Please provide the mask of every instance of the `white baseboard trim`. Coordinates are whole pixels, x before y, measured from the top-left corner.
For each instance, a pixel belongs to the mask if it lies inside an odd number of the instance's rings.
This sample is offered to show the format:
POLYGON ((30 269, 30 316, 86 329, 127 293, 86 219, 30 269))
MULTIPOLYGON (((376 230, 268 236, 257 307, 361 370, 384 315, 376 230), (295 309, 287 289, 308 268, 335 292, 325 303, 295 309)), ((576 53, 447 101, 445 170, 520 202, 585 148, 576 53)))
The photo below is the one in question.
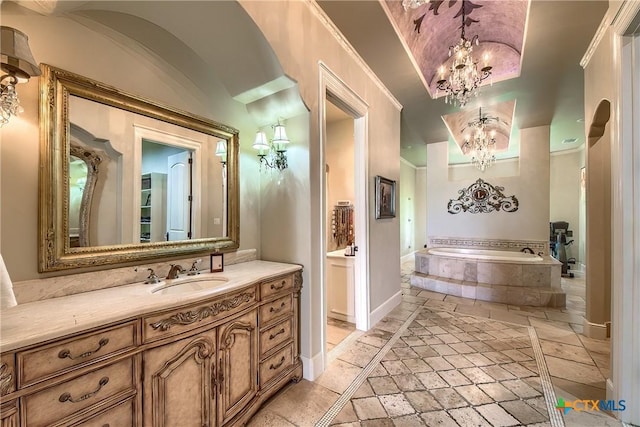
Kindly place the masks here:
POLYGON ((400 290, 390 298, 382 304, 371 313, 369 317, 369 324, 371 329, 376 324, 397 306, 402 302, 402 291, 400 290))
POLYGON ((412 260, 416 251, 412 251, 412 252, 408 254, 401 257, 401 263, 405 262, 410 261, 412 260))
POLYGON ((608 377, 605 384, 606 388, 606 399, 611 400, 615 400, 614 391, 615 390, 613 384, 612 380, 608 377))
POLYGON ((310 381, 314 381, 318 377, 324 372, 324 355, 321 351, 311 358, 307 358, 303 356, 300 357, 303 365, 303 378, 310 381))
POLYGON ((607 324, 600 324, 589 322, 586 318, 583 321, 583 334, 588 337, 601 340, 605 340, 608 338, 607 329, 607 324))

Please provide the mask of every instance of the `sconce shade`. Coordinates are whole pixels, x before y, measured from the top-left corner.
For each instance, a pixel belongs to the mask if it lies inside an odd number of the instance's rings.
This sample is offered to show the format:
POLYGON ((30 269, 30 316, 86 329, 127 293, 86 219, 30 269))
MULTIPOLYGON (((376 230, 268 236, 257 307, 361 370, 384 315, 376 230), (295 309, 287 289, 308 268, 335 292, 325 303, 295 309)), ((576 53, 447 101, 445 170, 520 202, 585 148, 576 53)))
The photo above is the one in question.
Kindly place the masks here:
POLYGON ((219 140, 217 144, 215 155, 221 157, 226 155, 227 154, 226 141, 224 140, 219 140))
POLYGON ((285 126, 279 123, 278 124, 274 126, 274 134, 273 143, 276 144, 288 144, 290 141, 286 134, 285 126))
POLYGON ((0 26, 0 55, 2 72, 9 74, 21 79, 28 79, 33 76, 39 76, 41 73, 31 52, 28 43, 28 37, 22 32, 13 28, 5 26, 0 26))
POLYGON ((257 131, 256 136, 253 144, 253 148, 259 150, 268 150, 269 146, 265 132, 257 131))

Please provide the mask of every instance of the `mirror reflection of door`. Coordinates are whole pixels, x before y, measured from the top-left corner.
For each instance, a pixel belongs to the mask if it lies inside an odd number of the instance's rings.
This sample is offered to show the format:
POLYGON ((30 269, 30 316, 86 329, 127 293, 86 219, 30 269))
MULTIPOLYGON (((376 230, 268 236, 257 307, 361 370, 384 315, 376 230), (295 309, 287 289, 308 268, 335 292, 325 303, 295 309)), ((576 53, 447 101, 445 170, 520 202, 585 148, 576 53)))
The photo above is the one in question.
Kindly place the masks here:
POLYGON ((167 165, 168 173, 168 195, 167 218, 167 240, 171 241, 191 239, 191 164, 191 158, 192 154, 189 150, 184 152, 169 156, 167 165))
POLYGON ((192 154, 190 150, 183 148, 143 139, 142 144, 142 153, 140 215, 140 243, 167 241, 184 240, 191 238, 191 206, 192 196, 191 183, 192 165, 191 160, 192 154))

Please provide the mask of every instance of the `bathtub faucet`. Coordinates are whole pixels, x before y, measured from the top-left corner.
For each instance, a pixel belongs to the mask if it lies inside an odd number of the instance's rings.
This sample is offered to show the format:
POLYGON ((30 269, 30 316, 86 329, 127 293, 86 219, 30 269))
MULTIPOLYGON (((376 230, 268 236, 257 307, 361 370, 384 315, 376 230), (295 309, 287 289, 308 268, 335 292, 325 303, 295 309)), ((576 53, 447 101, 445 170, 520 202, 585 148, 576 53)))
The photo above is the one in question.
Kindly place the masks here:
POLYGON ((534 252, 531 248, 527 247, 525 247, 521 249, 521 252, 525 253, 534 254, 534 252))

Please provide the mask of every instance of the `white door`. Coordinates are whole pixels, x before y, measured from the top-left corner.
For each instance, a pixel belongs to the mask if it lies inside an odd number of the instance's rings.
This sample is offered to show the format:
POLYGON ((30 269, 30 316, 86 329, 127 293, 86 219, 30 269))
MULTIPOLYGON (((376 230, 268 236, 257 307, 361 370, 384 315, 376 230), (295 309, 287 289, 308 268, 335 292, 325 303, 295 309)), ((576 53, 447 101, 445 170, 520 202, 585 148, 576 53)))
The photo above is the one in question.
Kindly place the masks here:
POLYGON ((185 151, 184 152, 169 156, 168 157, 167 198, 167 240, 171 241, 191 239, 191 151, 185 151))

